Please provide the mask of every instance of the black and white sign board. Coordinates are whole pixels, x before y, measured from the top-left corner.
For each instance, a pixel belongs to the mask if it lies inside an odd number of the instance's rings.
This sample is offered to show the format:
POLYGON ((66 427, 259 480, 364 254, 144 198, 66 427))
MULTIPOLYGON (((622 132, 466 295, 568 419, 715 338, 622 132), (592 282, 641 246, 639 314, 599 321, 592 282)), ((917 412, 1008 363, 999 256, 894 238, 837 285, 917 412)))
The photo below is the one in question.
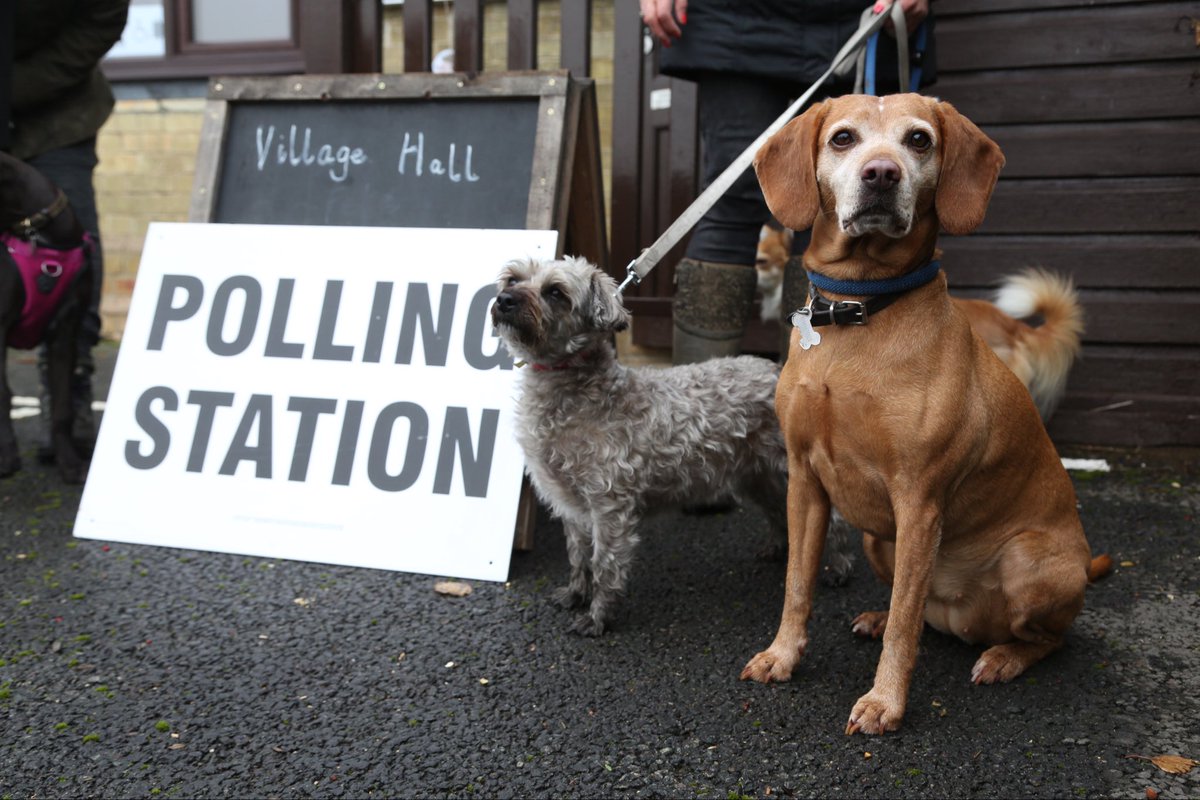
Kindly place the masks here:
MULTIPOLYGON (((561 71, 523 72, 292 75, 288 76, 218 76, 211 78, 199 145, 189 220, 194 222, 442 228, 559 230, 558 254, 569 252, 609 269, 595 82, 561 71)), ((520 550, 532 549, 537 503, 528 487, 519 507, 515 545, 520 550)))
POLYGON ((512 257, 553 257, 558 243, 555 231, 154 223, 149 230, 93 459, 75 526, 79 537, 501 581, 507 577, 524 463, 511 427, 517 370, 493 332, 489 312, 498 273, 512 257))

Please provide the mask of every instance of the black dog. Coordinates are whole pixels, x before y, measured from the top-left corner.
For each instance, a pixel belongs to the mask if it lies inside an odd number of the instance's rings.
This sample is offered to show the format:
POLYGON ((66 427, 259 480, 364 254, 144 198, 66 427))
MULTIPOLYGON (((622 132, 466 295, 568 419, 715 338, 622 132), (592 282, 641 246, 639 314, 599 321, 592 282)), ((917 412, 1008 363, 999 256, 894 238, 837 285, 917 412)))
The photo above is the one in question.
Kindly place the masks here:
POLYGON ((11 419, 12 394, 6 378, 7 348, 32 349, 43 342, 47 344, 53 454, 61 477, 67 483, 83 483, 87 465, 72 439, 73 414, 71 388, 80 324, 91 293, 90 240, 60 190, 36 169, 6 154, 0 153, 0 290, 0 342, 3 346, 4 360, 0 360, 0 478, 10 476, 20 468, 20 458, 11 419))

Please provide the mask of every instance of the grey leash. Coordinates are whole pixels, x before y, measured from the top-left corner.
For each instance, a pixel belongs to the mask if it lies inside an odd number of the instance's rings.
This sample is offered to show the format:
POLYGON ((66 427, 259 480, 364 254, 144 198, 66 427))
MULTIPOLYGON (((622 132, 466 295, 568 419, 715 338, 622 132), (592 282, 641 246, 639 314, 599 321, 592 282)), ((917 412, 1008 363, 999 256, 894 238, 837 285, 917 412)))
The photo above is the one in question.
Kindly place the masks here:
MULTIPOLYGON (((908 87, 910 83, 910 68, 907 24, 899 2, 892 4, 890 11, 894 27, 897 46, 898 87, 908 87)), ((861 95, 864 91, 864 79, 866 71, 866 47, 861 47, 853 61, 848 59, 834 70, 834 74, 845 75, 854 67, 856 72, 856 77, 853 92, 861 95)), ((869 23, 873 15, 872 8, 866 8, 861 15, 860 24, 864 26, 869 23)))
POLYGON ((637 285, 684 236, 730 187, 751 164, 762 144, 789 122, 798 111, 805 106, 820 87, 845 64, 853 66, 854 62, 849 60, 871 35, 880 29, 891 14, 894 19, 898 16, 898 40, 904 36, 904 21, 899 2, 894 2, 877 15, 869 8, 864 12, 862 24, 836 55, 828 68, 801 97, 796 100, 727 167, 655 241, 627 266, 627 275, 617 289, 618 296, 630 285, 637 285))

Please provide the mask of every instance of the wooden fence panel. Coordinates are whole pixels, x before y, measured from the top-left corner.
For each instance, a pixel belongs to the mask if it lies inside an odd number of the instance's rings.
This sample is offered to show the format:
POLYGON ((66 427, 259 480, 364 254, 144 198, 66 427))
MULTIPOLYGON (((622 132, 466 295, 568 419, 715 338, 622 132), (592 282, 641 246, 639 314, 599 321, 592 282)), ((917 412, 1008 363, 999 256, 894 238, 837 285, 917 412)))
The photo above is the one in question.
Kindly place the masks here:
POLYGON ((986 71, 942 74, 932 92, 948 101, 982 127, 994 123, 1046 123, 1195 118, 1200 107, 1200 73, 1195 62, 1175 61, 1171 62, 1124 65, 1102 69, 1095 67, 1061 67, 1023 71, 986 71))
POLYGON ((1007 161, 1002 173, 1005 178, 1159 176, 1200 175, 1200 118, 1177 120, 1122 121, 1102 123, 985 126, 985 131, 1002 147, 1007 161))
POLYGON ((976 18, 961 16, 939 18, 937 26, 939 68, 950 71, 1038 67, 1058 65, 1103 64, 1173 59, 1194 59, 1195 40, 1190 20, 1200 17, 1200 3, 1188 0, 1184 2, 1136 3, 1107 9, 1101 14, 1081 14, 1078 9, 1020 11, 990 14, 982 25, 976 18))
POLYGON ((569 70, 577 77, 589 75, 592 51, 591 38, 592 0, 570 0, 561 4, 561 40, 560 63, 562 67, 569 70))
POLYGON ((1185 233, 1200 230, 1200 177, 1165 178, 1026 180, 1002 180, 997 187, 980 233, 1036 234, 1041 233, 1185 233))
POLYGON ((409 72, 421 72, 430 70, 432 55, 432 0, 406 0, 403 9, 404 71, 409 72))
POLYGON ((937 4, 939 80, 932 92, 951 102, 997 140, 1008 158, 984 223, 975 236, 943 238, 944 263, 955 293, 983 297, 1005 275, 1027 266, 1041 266, 1073 277, 1086 315, 1085 347, 1069 378, 1066 397, 1049 428, 1056 440, 1121 445, 1200 444, 1200 202, 1200 38, 1200 1, 1114 2, 1107 0, 943 0, 937 4))
POLYGON ((942 261, 952 286, 979 287, 994 285, 1000 277, 1028 267, 1038 267, 1074 276, 1076 281, 1093 288, 1137 289, 1200 289, 1200 234, 1159 235, 1139 233, 1126 235, 994 235, 980 234, 962 237, 943 236, 940 241, 944 254, 942 261))
POLYGON ((531 70, 537 68, 537 35, 538 31, 537 8, 537 0, 507 0, 507 66, 509 70, 531 70))
POLYGON ((455 70, 460 72, 477 73, 483 69, 483 0, 457 0, 454 4, 453 26, 454 66, 455 70))

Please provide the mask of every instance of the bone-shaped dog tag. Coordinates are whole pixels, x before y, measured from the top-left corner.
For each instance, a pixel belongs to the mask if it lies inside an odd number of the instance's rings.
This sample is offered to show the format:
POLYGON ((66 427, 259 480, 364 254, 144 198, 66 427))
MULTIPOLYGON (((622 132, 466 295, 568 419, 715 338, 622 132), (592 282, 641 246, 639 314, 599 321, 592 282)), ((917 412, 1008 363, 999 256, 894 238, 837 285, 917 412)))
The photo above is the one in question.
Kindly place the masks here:
POLYGON ((802 350, 807 350, 821 342, 821 334, 811 326, 811 308, 805 307, 792 313, 789 318, 790 324, 800 332, 799 343, 802 350))

